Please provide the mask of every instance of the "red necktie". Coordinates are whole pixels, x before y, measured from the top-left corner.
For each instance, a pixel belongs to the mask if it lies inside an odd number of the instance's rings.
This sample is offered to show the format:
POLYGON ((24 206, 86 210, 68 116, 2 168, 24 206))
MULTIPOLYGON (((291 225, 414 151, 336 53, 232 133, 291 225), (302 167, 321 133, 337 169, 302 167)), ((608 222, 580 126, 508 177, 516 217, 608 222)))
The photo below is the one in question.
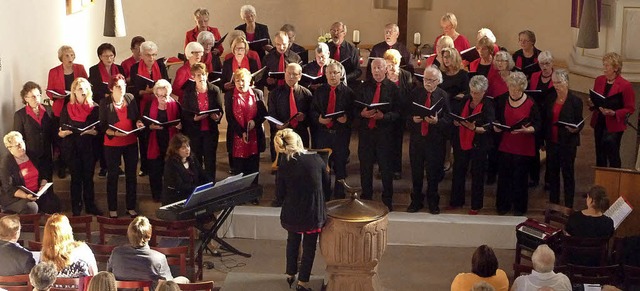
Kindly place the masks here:
MULTIPOLYGON (((294 93, 294 87, 290 88, 289 101, 290 118, 297 114, 298 112, 295 100, 294 93)), ((297 118, 295 118, 290 121, 290 124, 292 128, 296 128, 298 124, 298 122, 297 118)))
POLYGON ((319 70, 318 71, 317 76, 319 77, 323 75, 323 66, 320 66, 319 70))
MULTIPOLYGON (((429 124, 427 121, 423 121, 421 124, 421 132, 422 136, 426 136, 428 134, 429 128, 429 124)), ((430 107, 431 105, 431 92, 428 92, 425 104, 426 107, 430 107)))
MULTIPOLYGON (((371 103, 378 103, 380 100, 381 83, 377 83, 376 91, 375 91, 373 99, 371 103)), ((376 124, 376 120, 374 118, 370 118, 368 123, 368 127, 369 129, 373 129, 374 128, 376 124)))
POLYGON ((339 61, 340 61, 340 45, 336 45, 336 50, 334 54, 334 58, 332 59, 339 61))
MULTIPOLYGON (((330 89, 329 99, 327 108, 326 113, 326 114, 330 114, 335 112, 336 100, 336 92, 335 94, 336 87, 331 86, 330 89)), ((326 124, 327 128, 332 128, 333 124, 332 120, 331 123, 330 121, 327 125, 326 124)))
MULTIPOLYGON (((280 72, 284 72, 285 70, 285 64, 284 53, 282 53, 281 52, 279 61, 278 70, 280 72)), ((278 80, 277 85, 280 86, 284 84, 284 79, 280 80, 278 80)))

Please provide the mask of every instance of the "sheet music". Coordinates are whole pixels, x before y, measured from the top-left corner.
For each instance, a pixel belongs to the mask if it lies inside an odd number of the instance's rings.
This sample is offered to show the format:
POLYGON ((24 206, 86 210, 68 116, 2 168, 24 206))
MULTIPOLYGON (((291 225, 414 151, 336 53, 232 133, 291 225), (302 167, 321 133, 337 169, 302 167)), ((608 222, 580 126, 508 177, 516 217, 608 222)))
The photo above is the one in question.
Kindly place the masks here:
POLYGON ((234 181, 236 181, 243 177, 243 173, 238 174, 233 176, 230 176, 222 180, 218 181, 215 185, 215 186, 219 186, 224 185, 230 183, 234 181))
POLYGON ((610 217, 614 223, 614 227, 616 230, 621 223, 633 210, 630 204, 621 196, 605 211, 604 215, 610 217))

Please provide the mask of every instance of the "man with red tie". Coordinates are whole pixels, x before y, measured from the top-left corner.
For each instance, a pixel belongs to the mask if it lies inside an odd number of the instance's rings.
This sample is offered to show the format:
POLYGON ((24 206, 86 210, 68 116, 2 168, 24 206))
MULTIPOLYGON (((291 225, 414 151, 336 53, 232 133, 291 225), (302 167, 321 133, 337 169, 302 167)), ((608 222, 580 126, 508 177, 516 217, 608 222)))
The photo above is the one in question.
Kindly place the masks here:
POLYGON ((328 43, 331 58, 342 63, 346 72, 347 83, 351 86, 357 83, 356 81, 361 75, 361 70, 359 64, 359 50, 352 44, 346 41, 345 38, 347 31, 347 26, 340 22, 336 22, 332 24, 330 31, 332 39, 328 43))
POLYGON ((437 67, 431 66, 424 69, 423 86, 416 87, 411 94, 412 108, 414 112, 409 115, 411 119, 408 126, 410 133, 410 145, 409 149, 412 178, 412 185, 411 202, 406 212, 416 212, 424 207, 423 181, 426 165, 427 189, 427 203, 431 214, 440 214, 439 203, 438 185, 443 177, 443 169, 445 153, 445 144, 447 133, 450 128, 450 118, 448 114, 450 110, 447 93, 437 86, 442 82, 442 73, 437 67), (435 114, 424 115, 418 108, 415 103, 428 107, 434 106, 435 114))
MULTIPOLYGON (((306 88, 298 84, 302 75, 302 67, 296 63, 291 63, 287 65, 285 72, 285 85, 279 86, 269 94, 268 107, 268 114, 284 124, 280 125, 270 121, 270 126, 273 132, 286 128, 292 128, 300 137, 305 148, 309 148, 309 127, 308 116, 312 98, 312 93, 306 88)), ((276 189, 276 200, 271 204, 277 207, 282 205, 282 198, 278 194, 276 189)), ((273 144, 273 135, 272 135, 270 144, 273 144)), ((278 173, 276 173, 276 181, 278 178, 278 173)), ((273 152, 274 147, 270 147, 273 152)), ((281 160, 284 155, 280 155, 281 160)))
POLYGON ((409 52, 404 43, 398 42, 399 33, 399 27, 394 23, 390 23, 385 26, 385 34, 384 41, 377 44, 372 47, 369 60, 367 67, 367 79, 371 79, 371 66, 372 58, 382 58, 387 50, 392 49, 396 49, 400 53, 402 57, 400 62, 400 66, 411 73, 413 73, 413 67, 409 63, 411 57, 409 52))
MULTIPOLYGON (((279 31, 274 37, 274 48, 263 58, 262 63, 266 68, 267 72, 264 74, 280 72, 284 72, 286 67, 290 63, 300 63, 300 57, 289 49, 289 38, 287 32, 279 31)), ((270 92, 278 86, 284 85, 285 81, 281 78, 271 77, 267 76, 266 81, 266 85, 270 92)))
POLYGON ((352 117, 351 110, 352 103, 355 98, 354 92, 341 81, 344 71, 344 67, 338 61, 325 65, 325 75, 328 81, 317 89, 313 95, 311 109, 309 113, 309 120, 314 134, 311 138, 313 148, 317 149, 328 148, 332 149, 332 153, 330 157, 329 162, 335 174, 333 196, 338 199, 344 198, 345 196, 343 185, 335 182, 346 177, 346 166, 349 155, 349 147, 351 131, 351 121, 352 117))
POLYGON ((360 122, 358 152, 360 167, 362 194, 363 199, 373 199, 373 165, 377 162, 380 168, 383 186, 382 201, 392 212, 393 180, 393 171, 391 167, 391 149, 392 141, 390 137, 394 128, 393 124, 400 116, 397 101, 399 90, 397 86, 386 78, 387 67, 385 59, 377 58, 371 63, 372 78, 363 83, 355 104, 359 110, 359 116, 360 122))

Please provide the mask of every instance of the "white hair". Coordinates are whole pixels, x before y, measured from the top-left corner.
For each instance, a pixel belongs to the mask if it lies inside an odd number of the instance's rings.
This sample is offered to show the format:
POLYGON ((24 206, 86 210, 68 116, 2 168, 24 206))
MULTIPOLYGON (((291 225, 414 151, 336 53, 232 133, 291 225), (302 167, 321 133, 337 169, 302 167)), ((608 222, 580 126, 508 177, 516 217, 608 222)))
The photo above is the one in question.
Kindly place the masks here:
POLYGON ((158 46, 152 41, 144 41, 140 46, 140 52, 153 51, 158 51, 158 46))
POLYGON ((442 73, 440 69, 434 65, 432 65, 427 67, 426 67, 424 71, 424 75, 426 78, 427 73, 433 73, 438 79, 438 84, 440 84, 443 82, 443 78, 442 73))
POLYGON ((157 92, 157 90, 165 88, 167 92, 167 98, 172 92, 172 87, 170 83, 166 80, 165 79, 161 79, 157 81, 156 82, 153 88, 153 90, 154 96, 157 92))
POLYGON ((477 41, 481 39, 481 38, 485 36, 491 40, 495 43, 497 40, 495 36, 492 31, 488 28, 482 28, 478 31, 477 36, 477 41))
POLYGON ((202 45, 198 42, 189 42, 185 48, 184 53, 185 51, 185 55, 188 59, 190 57, 193 51, 204 51, 204 49, 202 45))
POLYGON ((533 253, 531 259, 533 265, 533 269, 540 273, 548 273, 552 271, 554 267, 555 261, 555 254, 553 250, 546 244, 541 244, 543 245, 539 245, 533 253))
POLYGON ((243 5, 240 9, 240 13, 241 19, 245 20, 244 19, 244 17, 246 13, 250 13, 254 15, 256 15, 256 10, 254 6, 250 5, 243 5))

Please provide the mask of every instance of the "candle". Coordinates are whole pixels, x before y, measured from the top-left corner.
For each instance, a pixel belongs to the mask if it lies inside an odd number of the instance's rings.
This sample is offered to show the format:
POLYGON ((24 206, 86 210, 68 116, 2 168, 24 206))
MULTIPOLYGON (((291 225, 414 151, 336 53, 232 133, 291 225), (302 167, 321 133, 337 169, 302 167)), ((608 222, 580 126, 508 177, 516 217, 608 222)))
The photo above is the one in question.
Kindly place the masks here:
POLYGON ((417 63, 418 67, 420 67, 421 66, 421 62, 420 58, 418 58, 417 63))
POLYGON ((360 34, 359 30, 354 30, 353 33, 353 42, 355 43, 359 43, 360 41, 360 34))
POLYGON ((362 64, 364 63, 364 61, 362 57, 359 58, 359 63, 362 64))
POLYGON ((421 44, 421 36, 419 32, 415 32, 417 33, 414 33, 414 44, 421 44))

